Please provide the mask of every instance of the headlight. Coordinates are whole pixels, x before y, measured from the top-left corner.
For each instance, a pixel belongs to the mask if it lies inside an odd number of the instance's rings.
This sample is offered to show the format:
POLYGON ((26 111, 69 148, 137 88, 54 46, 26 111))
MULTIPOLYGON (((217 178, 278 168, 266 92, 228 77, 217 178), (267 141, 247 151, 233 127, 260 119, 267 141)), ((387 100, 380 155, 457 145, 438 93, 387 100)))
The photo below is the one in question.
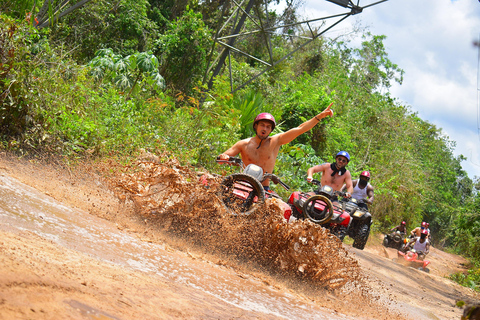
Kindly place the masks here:
POLYGON ((364 211, 357 210, 353 215, 353 216, 358 218, 362 217, 365 213, 364 211))

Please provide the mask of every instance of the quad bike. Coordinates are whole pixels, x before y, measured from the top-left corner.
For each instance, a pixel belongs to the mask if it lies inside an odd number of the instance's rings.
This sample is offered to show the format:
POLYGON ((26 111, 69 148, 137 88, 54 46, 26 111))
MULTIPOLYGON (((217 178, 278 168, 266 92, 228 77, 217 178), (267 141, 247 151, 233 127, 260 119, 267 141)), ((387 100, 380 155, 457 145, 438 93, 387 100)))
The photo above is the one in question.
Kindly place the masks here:
POLYGON ((397 230, 393 232, 384 236, 383 245, 383 246, 388 247, 390 247, 398 250, 403 251, 406 243, 405 233, 401 232, 397 230))
POLYGON ((426 255, 422 252, 418 252, 414 249, 412 249, 405 252, 401 251, 397 251, 397 254, 398 258, 393 260, 403 265, 413 267, 417 269, 420 269, 426 272, 429 272, 429 269, 427 267, 430 263, 430 261, 424 260, 425 256, 426 255))
MULTIPOLYGON (((227 211, 235 215, 237 214, 248 215, 254 212, 265 202, 266 198, 275 198, 282 199, 273 191, 265 191, 261 183, 269 178, 274 184, 279 184, 287 190, 290 188, 275 175, 268 173, 264 173, 262 168, 256 165, 252 164, 245 167, 241 159, 235 157, 231 157, 227 160, 216 159, 217 163, 243 167, 243 173, 235 173, 224 177, 220 185, 217 193, 227 211)), ((292 211, 289 205, 282 201, 280 201, 285 219, 289 219, 292 211)), ((206 177, 202 176, 200 179, 202 183, 206 184, 206 177)))
MULTIPOLYGON (((372 222, 372 217, 370 212, 365 208, 359 206, 357 199, 351 198, 349 202, 345 202, 345 210, 348 211, 352 218, 352 220, 347 230, 347 235, 354 240, 352 247, 363 250, 367 242, 370 233, 370 229, 372 222)), ((359 201, 362 202, 362 200, 359 201)))
POLYGON ((358 206, 355 199, 351 198, 349 199, 345 198, 345 193, 339 191, 335 191, 329 186, 321 186, 320 181, 313 179, 312 183, 320 187, 314 192, 295 192, 290 195, 288 202, 292 207, 292 215, 298 219, 303 219, 307 218, 313 222, 319 224, 328 229, 331 233, 335 235, 342 241, 346 235, 354 239, 353 247, 360 249, 364 249, 366 243, 369 235, 371 222, 371 214, 366 210, 358 206), (339 202, 334 201, 337 196, 343 197, 339 202))

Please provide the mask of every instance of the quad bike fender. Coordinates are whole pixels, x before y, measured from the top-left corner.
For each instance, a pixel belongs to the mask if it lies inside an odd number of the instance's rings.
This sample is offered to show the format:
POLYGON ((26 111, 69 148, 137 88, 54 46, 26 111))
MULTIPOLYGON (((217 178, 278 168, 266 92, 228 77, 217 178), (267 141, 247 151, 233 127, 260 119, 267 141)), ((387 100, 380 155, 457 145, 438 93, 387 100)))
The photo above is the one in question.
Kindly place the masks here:
POLYGON ((284 218, 287 220, 285 221, 289 221, 290 218, 292 214, 292 210, 291 206, 286 203, 285 202, 280 200, 278 203, 282 210, 284 218))
POLYGON ((350 215, 347 213, 339 214, 338 212, 334 212, 332 219, 330 221, 330 227, 332 228, 339 227, 343 227, 346 229, 348 229, 350 225, 351 221, 350 215))
POLYGON ((344 211, 339 217, 340 225, 347 227, 349 226, 351 222, 351 218, 349 214, 348 213, 344 211))
POLYGON ((288 204, 293 205, 295 205, 301 212, 300 208, 304 207, 302 206, 300 206, 299 202, 300 200, 301 192, 297 191, 295 192, 293 192, 289 197, 287 201, 288 204))
POLYGON ((426 268, 430 263, 430 261, 424 260, 423 261, 423 269, 427 269, 426 268))

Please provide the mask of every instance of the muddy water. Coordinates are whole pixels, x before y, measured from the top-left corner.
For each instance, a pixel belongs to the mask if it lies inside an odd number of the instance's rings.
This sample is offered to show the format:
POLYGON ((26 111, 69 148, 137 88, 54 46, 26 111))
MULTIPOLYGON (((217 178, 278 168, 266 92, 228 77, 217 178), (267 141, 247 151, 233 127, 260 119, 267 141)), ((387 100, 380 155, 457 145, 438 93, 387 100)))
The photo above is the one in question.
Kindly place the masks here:
POLYGON ((314 303, 309 303, 279 289, 265 284, 253 276, 241 275, 229 268, 192 258, 187 254, 169 250, 165 245, 153 243, 140 238, 135 233, 131 234, 120 230, 113 224, 84 212, 67 207, 27 186, 9 177, 0 176, 0 228, 5 231, 31 231, 44 238, 70 249, 87 254, 97 259, 155 275, 169 282, 184 286, 186 295, 198 298, 198 290, 207 299, 214 297, 229 305, 263 314, 265 318, 308 319, 346 319, 350 318, 336 312, 320 307, 314 303))

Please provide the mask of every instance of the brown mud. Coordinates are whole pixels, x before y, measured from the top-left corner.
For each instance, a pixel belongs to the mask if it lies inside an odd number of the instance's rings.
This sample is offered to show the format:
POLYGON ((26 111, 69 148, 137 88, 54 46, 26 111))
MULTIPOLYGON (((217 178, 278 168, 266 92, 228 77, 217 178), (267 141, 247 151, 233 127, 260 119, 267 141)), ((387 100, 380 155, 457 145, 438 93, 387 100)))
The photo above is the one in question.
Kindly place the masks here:
MULTIPOLYGON (((95 258, 95 246, 64 244, 56 239, 62 231, 51 231, 52 240, 35 232, 15 227, 13 220, 1 219, 0 313, 4 319, 162 319, 166 318, 217 319, 249 318, 256 319, 293 318, 329 319, 406 319, 416 315, 421 319, 460 319, 463 310, 454 306, 456 300, 474 301, 479 295, 444 278, 452 272, 465 270, 466 260, 432 248, 430 274, 391 263, 396 251, 384 249, 373 236, 363 252, 341 243, 321 227, 301 221, 290 224, 285 223, 278 207, 273 201, 250 217, 235 217, 226 213, 215 194, 216 179, 211 179, 209 189, 199 183, 196 173, 170 159, 149 156, 129 166, 121 166, 113 162, 84 164, 73 167, 22 161, 2 155, 0 159, 0 172, 6 176, 13 177, 60 202, 86 213, 87 224, 107 229, 111 228, 123 235, 134 235, 142 243, 155 246, 156 252, 194 270, 186 285, 168 273, 145 271, 146 260, 139 266, 131 262, 121 266, 111 263, 117 260, 104 251, 95 258), (259 300, 270 301, 270 309, 264 306, 247 307, 240 302, 253 288, 261 292, 259 300), (225 281, 212 280, 213 275, 222 276, 225 281), (235 289, 228 293, 227 286, 235 289), (286 299, 287 303, 276 304, 286 299)), ((125 247, 116 252, 117 257, 126 256, 137 248, 125 247)), ((99 249, 107 237, 97 240, 99 249)), ((144 254, 148 255, 152 248, 146 247, 144 254)), ((191 272, 184 269, 185 278, 191 272)))

